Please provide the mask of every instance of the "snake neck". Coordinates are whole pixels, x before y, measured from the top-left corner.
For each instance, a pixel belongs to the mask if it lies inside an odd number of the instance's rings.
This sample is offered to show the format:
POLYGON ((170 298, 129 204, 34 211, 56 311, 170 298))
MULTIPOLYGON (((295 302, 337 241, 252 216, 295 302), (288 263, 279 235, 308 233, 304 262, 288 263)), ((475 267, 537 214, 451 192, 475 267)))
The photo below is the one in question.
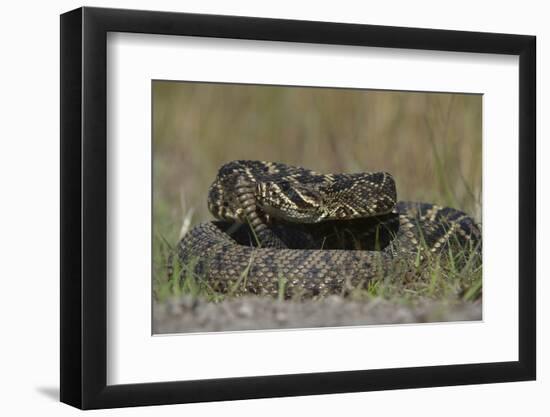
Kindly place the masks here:
POLYGON ((255 192, 256 188, 254 184, 243 177, 239 177, 236 184, 236 193, 239 204, 242 211, 242 217, 247 221, 253 232, 258 246, 262 247, 279 248, 287 248, 286 244, 269 228, 267 226, 260 216, 256 201, 256 197, 255 192))

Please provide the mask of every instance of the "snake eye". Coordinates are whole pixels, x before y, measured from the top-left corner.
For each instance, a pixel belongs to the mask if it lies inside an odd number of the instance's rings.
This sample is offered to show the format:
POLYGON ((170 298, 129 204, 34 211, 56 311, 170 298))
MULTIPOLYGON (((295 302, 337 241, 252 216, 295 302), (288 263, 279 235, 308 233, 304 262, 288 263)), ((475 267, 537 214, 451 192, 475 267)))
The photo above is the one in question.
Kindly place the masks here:
POLYGON ((315 189, 308 187, 296 187, 288 191, 288 196, 299 205, 307 207, 317 208, 322 205, 322 200, 321 196, 315 189))

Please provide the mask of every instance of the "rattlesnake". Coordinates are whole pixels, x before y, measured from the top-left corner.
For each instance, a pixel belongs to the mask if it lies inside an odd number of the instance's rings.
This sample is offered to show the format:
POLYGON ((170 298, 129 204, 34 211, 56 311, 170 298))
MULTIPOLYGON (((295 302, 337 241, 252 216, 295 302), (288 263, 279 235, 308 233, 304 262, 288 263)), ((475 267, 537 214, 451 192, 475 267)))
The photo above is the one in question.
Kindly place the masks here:
POLYGON ((208 195, 208 209, 218 220, 197 225, 182 238, 178 246, 179 259, 184 268, 183 277, 191 274, 214 291, 241 294, 245 293, 292 296, 312 296, 344 292, 348 289, 363 286, 373 278, 384 275, 385 271, 400 260, 414 259, 419 262, 433 254, 443 254, 453 248, 468 248, 480 251, 481 231, 472 218, 459 210, 425 203, 397 202, 395 182, 390 174, 381 172, 349 174, 320 174, 310 170, 280 163, 257 161, 233 161, 221 167, 208 195))

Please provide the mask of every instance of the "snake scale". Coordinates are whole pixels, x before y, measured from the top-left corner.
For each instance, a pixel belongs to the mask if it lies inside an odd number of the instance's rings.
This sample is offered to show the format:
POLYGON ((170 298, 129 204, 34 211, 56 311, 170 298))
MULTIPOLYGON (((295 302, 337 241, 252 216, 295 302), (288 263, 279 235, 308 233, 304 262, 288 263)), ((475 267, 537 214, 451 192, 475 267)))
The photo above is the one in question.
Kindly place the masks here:
POLYGON ((242 294, 248 293, 277 296, 282 290, 286 298, 298 295, 306 297, 336 293, 341 294, 350 288, 355 288, 382 274, 397 261, 403 259, 421 260, 432 254, 445 253, 449 247, 474 247, 480 250, 481 231, 472 218, 459 210, 425 203, 397 202, 395 181, 390 174, 382 172, 347 174, 321 174, 308 169, 272 162, 239 160, 227 163, 221 167, 208 193, 208 209, 217 220, 200 224, 191 229, 179 242, 178 251, 184 274, 191 273, 215 291, 242 294))

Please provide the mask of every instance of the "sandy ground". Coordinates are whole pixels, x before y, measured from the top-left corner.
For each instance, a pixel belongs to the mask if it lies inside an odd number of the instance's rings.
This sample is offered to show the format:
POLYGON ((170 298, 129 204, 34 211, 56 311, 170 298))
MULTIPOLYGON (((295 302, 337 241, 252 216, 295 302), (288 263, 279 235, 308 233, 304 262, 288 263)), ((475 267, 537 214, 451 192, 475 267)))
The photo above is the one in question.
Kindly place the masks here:
POLYGON ((325 327, 365 325, 414 323, 481 320, 482 314, 481 303, 461 303, 451 305, 430 300, 420 300, 412 306, 396 304, 380 299, 374 299, 367 301, 352 301, 336 296, 317 301, 280 301, 268 298, 244 297, 216 304, 184 297, 179 299, 173 299, 163 304, 154 305, 153 324, 154 334, 167 333, 227 331, 244 330, 299 328, 325 327))

